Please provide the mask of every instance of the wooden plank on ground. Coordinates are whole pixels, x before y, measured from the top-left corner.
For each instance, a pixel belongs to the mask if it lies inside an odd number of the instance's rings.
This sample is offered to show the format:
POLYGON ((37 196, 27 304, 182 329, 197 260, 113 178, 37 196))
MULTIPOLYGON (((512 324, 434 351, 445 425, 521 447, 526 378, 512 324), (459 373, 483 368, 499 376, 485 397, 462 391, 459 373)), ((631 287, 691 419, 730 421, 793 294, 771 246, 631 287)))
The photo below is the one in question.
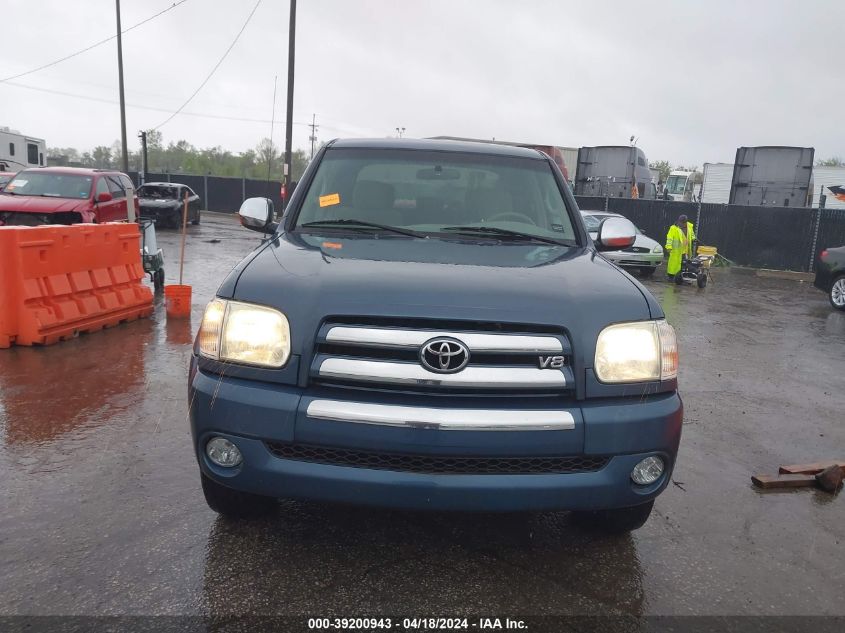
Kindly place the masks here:
POLYGON ((792 488, 814 487, 816 483, 814 475, 798 474, 782 474, 777 476, 763 475, 754 475, 751 479, 755 486, 765 489, 792 488))
POLYGON ((781 466, 779 469, 779 473, 786 474, 816 474, 833 465, 839 465, 845 474, 845 460, 831 460, 815 463, 781 466))

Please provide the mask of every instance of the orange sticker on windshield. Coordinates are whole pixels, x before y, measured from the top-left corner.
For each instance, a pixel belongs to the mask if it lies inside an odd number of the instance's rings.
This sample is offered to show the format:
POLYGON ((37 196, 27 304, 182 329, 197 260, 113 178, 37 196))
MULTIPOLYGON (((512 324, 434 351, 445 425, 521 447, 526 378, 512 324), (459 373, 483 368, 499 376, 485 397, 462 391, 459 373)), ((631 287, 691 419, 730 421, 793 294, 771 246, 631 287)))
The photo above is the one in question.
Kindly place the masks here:
POLYGON ((331 206, 340 204, 340 197, 339 193, 334 193, 319 197, 319 206, 322 207, 331 206))
POLYGON ((327 241, 322 243, 323 248, 334 249, 342 249, 343 246, 342 243, 332 242, 327 242, 327 241))

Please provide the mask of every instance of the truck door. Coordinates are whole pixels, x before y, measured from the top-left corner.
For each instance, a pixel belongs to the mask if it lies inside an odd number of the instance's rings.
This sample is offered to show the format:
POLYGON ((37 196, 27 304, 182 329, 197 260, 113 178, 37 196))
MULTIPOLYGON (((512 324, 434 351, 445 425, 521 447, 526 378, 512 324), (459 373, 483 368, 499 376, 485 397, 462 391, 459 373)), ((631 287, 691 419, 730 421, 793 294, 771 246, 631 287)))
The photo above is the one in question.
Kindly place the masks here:
POLYGON ((105 205, 101 205, 101 222, 127 221, 128 217, 128 211, 126 203, 126 195, 124 187, 117 177, 108 175, 104 177, 107 182, 108 187, 113 199, 105 205), (103 214, 107 217, 102 218, 103 214))

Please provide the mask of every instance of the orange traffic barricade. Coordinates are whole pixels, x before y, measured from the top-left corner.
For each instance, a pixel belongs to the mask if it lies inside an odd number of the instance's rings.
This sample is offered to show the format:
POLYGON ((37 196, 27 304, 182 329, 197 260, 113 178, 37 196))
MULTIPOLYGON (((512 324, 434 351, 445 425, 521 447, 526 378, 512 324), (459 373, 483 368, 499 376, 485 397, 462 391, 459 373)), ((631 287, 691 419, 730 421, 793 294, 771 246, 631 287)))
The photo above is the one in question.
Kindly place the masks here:
POLYGON ((76 336, 79 332, 89 332, 150 315, 153 309, 152 291, 142 283, 144 273, 140 252, 140 230, 136 223, 108 223, 104 224, 53 225, 33 227, 0 227, 0 312, 0 349, 13 345, 47 345, 76 336))

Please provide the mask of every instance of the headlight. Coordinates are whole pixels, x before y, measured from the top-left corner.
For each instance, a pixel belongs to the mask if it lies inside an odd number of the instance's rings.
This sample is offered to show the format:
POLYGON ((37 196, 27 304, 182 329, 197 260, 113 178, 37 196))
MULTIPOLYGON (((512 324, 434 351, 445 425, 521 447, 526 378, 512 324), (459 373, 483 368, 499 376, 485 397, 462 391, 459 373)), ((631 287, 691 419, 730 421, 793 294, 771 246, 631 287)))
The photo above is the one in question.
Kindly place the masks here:
POLYGON ((215 299, 207 306, 198 337, 200 354, 211 359, 277 368, 284 366, 290 357, 290 332, 288 320, 280 311, 268 307, 220 299, 215 299))
POLYGON ((655 245, 655 246, 652 250, 653 253, 662 253, 663 251, 662 247, 658 244, 659 245, 655 245))
POLYGON ((616 324, 607 327, 600 333, 597 342, 594 367, 596 375, 602 383, 620 383, 665 380, 677 377, 678 357, 677 345, 674 329, 664 320, 616 324))

